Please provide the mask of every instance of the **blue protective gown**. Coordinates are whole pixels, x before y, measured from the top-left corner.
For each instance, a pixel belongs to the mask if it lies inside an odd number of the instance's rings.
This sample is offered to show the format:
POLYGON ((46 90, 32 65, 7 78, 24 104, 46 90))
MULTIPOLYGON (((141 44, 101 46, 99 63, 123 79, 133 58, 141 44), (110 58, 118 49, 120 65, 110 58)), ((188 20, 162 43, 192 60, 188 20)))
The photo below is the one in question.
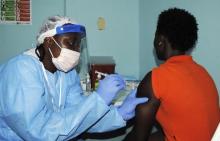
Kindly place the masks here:
POLYGON ((52 73, 46 70, 45 71, 48 81, 46 81, 41 62, 35 57, 26 54, 22 54, 13 58, 6 63, 0 66, 0 140, 17 141, 23 140, 34 141, 44 141, 67 140, 77 136, 89 128, 89 132, 101 132, 113 130, 125 126, 126 123, 118 113, 115 107, 107 106, 100 96, 95 92, 88 96, 83 95, 78 74, 74 69, 67 73, 59 71, 52 73))

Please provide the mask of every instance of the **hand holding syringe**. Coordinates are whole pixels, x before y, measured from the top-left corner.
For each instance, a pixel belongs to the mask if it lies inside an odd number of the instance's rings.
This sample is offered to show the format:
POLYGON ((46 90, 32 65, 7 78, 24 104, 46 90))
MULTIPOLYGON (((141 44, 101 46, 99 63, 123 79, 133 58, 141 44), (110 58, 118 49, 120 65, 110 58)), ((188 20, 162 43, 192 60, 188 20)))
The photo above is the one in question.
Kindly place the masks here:
MULTIPOLYGON (((138 84, 137 81, 131 80, 132 81, 127 80, 126 82, 125 80, 126 86, 127 87, 131 88, 129 89, 133 89, 137 88, 138 84)), ((100 80, 102 76, 106 77, 107 76, 110 74, 105 73, 95 70, 95 74, 97 74, 97 79, 100 80)))
MULTIPOLYGON (((121 105, 126 97, 127 97, 131 90, 133 90, 137 88, 139 83, 139 81, 131 80, 125 80, 125 84, 126 84, 125 88, 121 90, 117 96, 113 101, 113 103, 116 107, 117 106, 121 105)), ((97 73, 97 79, 100 80, 102 76, 107 77, 105 76, 111 75, 106 73, 100 72, 96 70, 95 73, 96 75, 97 73)))
MULTIPOLYGON (((105 79, 101 80, 100 86, 108 86, 103 88, 99 90, 99 88, 97 89, 97 93, 105 100, 108 105, 114 105, 118 112, 125 121, 126 119, 126 121, 134 117, 135 115, 135 108, 138 104, 143 103, 147 101, 147 98, 137 98, 136 95, 136 89, 133 89, 130 84, 130 86, 126 84, 124 78, 117 74, 115 74, 109 75, 101 72, 95 71, 96 74, 98 74, 97 78, 101 78, 101 76, 107 76, 105 79), (102 91, 104 91, 107 89, 106 93, 102 93, 102 91), (112 93, 111 91, 115 89, 116 91, 112 93), (113 80, 111 81, 106 81, 108 80, 113 80), (116 90, 115 88, 120 88, 116 90)), ((131 84, 133 84, 137 82, 133 81, 127 81, 131 84)))

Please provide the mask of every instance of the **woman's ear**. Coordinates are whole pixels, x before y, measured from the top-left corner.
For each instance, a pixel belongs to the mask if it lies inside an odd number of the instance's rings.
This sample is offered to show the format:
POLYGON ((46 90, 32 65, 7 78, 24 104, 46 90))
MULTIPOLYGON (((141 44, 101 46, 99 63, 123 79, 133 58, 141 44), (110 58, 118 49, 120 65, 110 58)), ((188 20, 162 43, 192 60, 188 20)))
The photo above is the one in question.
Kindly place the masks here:
POLYGON ((161 47, 165 48, 169 46, 170 45, 168 39, 163 35, 159 35, 158 40, 158 46, 161 47))
POLYGON ((162 41, 159 41, 158 44, 158 46, 161 46, 162 45, 162 41))

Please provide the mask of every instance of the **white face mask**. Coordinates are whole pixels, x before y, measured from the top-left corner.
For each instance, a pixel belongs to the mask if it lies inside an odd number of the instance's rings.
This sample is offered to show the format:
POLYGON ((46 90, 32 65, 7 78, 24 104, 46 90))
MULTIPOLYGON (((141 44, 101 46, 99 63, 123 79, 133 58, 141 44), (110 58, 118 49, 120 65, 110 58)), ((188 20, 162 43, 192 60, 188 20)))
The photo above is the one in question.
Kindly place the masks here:
POLYGON ((56 58, 55 59, 51 51, 49 47, 49 52, 51 53, 52 57, 52 61, 55 66, 57 69, 62 71, 67 72, 72 69, 77 65, 79 61, 80 53, 66 48, 62 48, 55 40, 53 37, 52 38, 54 41, 61 49, 60 55, 56 58))

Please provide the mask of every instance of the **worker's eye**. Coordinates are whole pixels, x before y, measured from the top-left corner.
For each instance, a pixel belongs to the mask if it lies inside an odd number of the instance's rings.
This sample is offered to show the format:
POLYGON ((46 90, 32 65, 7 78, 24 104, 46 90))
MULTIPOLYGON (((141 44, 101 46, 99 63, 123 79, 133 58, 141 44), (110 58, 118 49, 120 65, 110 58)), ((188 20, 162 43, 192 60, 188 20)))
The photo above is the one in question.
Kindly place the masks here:
POLYGON ((77 40, 73 41, 68 41, 68 45, 75 47, 75 46, 79 46, 80 44, 80 40, 77 40))
POLYGON ((74 43, 73 41, 69 41, 68 44, 69 45, 71 46, 75 44, 74 43))

